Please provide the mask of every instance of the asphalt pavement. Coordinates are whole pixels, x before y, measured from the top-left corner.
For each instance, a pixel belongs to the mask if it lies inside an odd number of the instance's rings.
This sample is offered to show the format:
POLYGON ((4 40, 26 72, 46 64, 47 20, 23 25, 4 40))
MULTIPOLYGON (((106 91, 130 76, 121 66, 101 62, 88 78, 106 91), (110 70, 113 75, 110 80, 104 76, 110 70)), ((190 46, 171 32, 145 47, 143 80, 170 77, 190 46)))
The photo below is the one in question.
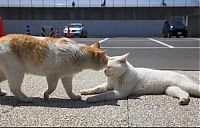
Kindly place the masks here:
MULTIPOLYGON (((199 60, 200 56, 200 38, 106 38, 108 39, 101 43, 101 45, 108 53, 108 55, 113 56, 120 55, 124 54, 128 52, 130 53, 129 58, 130 63, 135 66, 137 67, 141 67, 157 69, 176 70, 181 70, 196 71, 200 70, 200 64, 199 60)), ((90 38, 92 39, 74 39, 78 42, 82 43, 91 44, 95 42, 100 40, 100 41, 105 39, 103 38, 96 39, 90 38)))
MULTIPOLYGON (((16 100, 15 98, 9 90, 7 81, 1 83, 1 88, 7 91, 8 95, 0 98, 0 127, 17 126, 36 126, 59 127, 77 127, 94 126, 101 127, 105 126, 116 127, 142 127, 152 126, 150 127, 158 126, 185 127, 189 126, 200 127, 200 98, 195 97, 191 97, 189 105, 184 106, 178 105, 178 99, 163 95, 148 95, 137 97, 131 96, 123 100, 115 100, 89 104, 84 100, 89 96, 82 96, 82 100, 76 101, 71 100, 66 94, 60 80, 57 89, 50 96, 50 100, 46 102, 43 98, 43 94, 47 87, 47 83, 45 77, 30 75, 26 75, 23 84, 22 89, 25 94, 33 98, 33 103, 22 103, 16 100)), ((130 51, 129 61, 136 67, 143 67, 167 70, 169 69, 184 74, 196 82, 200 84, 199 54, 200 46, 199 48, 200 42, 198 38, 173 38, 169 39, 159 38, 124 38, 83 38, 73 39, 80 43, 92 44, 97 41, 102 41, 101 44, 104 49, 107 50, 110 56, 123 54, 130 51)), ((76 74, 73 80, 73 91, 80 94, 80 90, 94 87, 106 81, 106 78, 102 71, 85 70, 83 72, 76 74)))

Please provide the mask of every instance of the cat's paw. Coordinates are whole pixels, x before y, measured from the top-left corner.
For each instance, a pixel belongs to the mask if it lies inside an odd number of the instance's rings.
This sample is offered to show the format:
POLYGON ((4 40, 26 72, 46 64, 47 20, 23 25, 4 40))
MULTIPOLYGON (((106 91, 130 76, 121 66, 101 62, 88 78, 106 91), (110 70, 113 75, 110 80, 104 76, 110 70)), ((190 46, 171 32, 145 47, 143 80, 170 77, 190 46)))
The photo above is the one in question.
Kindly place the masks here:
POLYGON ((83 98, 79 95, 74 95, 71 97, 69 97, 73 100, 81 100, 83 98))
POLYGON ((188 98, 183 98, 179 100, 179 104, 182 105, 188 105, 190 101, 190 99, 188 98))
POLYGON ((44 94, 44 98, 45 100, 49 100, 49 95, 45 93, 44 94))
POLYGON ((89 94, 87 90, 82 90, 80 91, 81 95, 85 95, 89 94))
POLYGON ((88 97, 86 100, 86 102, 90 103, 97 102, 97 99, 94 97, 88 97))
POLYGON ((2 90, 1 89, 0 96, 5 96, 7 94, 6 91, 2 90))

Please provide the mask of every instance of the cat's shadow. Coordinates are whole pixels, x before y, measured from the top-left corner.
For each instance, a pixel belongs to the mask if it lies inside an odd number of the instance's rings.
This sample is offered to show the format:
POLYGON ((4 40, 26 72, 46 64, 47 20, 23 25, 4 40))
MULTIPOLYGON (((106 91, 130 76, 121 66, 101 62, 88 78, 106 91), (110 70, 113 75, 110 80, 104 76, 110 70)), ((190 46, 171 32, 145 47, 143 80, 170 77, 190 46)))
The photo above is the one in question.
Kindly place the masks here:
POLYGON ((93 106, 102 106, 106 105, 119 106, 117 100, 109 101, 100 102, 94 103, 88 103, 84 100, 77 100, 77 101, 69 99, 52 98, 48 99, 50 100, 45 100, 44 98, 36 97, 31 97, 33 101, 32 103, 24 103, 19 101, 13 96, 2 96, 4 97, 0 97, 0 105, 5 105, 17 107, 15 106, 28 106, 49 107, 66 108, 89 108, 93 106))

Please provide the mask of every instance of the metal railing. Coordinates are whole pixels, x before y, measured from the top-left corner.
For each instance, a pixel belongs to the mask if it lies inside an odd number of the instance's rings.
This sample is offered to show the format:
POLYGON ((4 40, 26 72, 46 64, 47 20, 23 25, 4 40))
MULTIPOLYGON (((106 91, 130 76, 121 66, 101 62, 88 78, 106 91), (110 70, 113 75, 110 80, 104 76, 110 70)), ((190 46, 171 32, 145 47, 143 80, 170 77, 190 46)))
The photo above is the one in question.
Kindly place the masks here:
POLYGON ((200 6, 200 0, 156 0, 158 1, 154 0, 106 0, 105 4, 103 4, 104 2, 104 0, 0 0, 0 7, 73 7, 73 1, 75 2, 74 7, 157 7, 164 6, 168 7, 185 6, 200 6))

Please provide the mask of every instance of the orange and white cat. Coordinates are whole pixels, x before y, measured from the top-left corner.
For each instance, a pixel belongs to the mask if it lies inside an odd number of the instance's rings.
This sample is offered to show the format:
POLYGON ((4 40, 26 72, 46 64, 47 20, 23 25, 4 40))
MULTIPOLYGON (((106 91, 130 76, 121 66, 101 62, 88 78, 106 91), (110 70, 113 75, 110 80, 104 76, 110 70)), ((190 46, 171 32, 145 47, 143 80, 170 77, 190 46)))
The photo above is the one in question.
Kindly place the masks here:
MULTIPOLYGON (((56 89, 57 85, 59 79, 61 79, 63 85, 67 93, 70 98, 76 100, 81 99, 81 95, 77 95, 72 92, 72 79, 74 75, 84 69, 88 69, 99 70, 106 66, 108 60, 105 52, 100 49, 100 44, 96 43, 90 46, 83 44, 79 44, 67 38, 62 38, 40 37, 32 36, 20 34, 10 34, 0 38, 0 82, 7 80, 11 91, 18 99, 24 102, 31 102, 31 99, 26 96, 21 90, 21 87, 25 73, 28 73, 37 75, 46 76, 48 87, 44 94, 44 98, 48 99, 50 94, 56 89)), ((6 95, 5 91, 0 89, 0 95, 2 96, 6 95)))

